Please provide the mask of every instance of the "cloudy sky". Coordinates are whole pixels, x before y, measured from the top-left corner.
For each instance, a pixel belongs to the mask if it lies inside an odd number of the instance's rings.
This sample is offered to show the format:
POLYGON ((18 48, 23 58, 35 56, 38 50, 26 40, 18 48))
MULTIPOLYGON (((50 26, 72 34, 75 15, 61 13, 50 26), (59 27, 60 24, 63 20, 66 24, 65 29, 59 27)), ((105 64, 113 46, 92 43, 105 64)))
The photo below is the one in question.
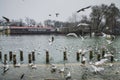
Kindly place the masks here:
MULTIPOLYGON (((25 17, 28 17, 33 19, 37 21, 37 22, 46 20, 47 19, 57 20, 62 21, 67 21, 69 16, 70 16, 78 10, 84 7, 91 5, 91 6, 96 5, 105 4, 110 5, 111 3, 115 3, 115 4, 120 10, 120 0, 0 0, 0 18, 1 20, 2 16, 5 16, 11 19, 25 19, 25 17), (55 17, 55 13, 59 13, 60 15, 57 17, 55 17), (53 15, 50 18, 49 14, 53 15)), ((83 12, 78 13, 79 16, 84 15, 88 15, 90 13, 91 9, 88 9, 83 12)))

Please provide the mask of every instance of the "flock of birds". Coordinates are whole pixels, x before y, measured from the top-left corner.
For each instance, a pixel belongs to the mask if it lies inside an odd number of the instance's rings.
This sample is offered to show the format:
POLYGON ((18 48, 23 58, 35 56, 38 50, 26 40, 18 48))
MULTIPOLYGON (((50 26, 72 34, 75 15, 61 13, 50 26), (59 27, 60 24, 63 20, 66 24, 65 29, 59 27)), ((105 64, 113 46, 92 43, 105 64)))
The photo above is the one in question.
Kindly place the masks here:
MULTIPOLYGON (((109 58, 107 57, 115 56, 109 52, 107 48, 107 47, 104 46, 104 47, 107 52, 104 56, 105 57, 100 60, 101 61, 92 62, 92 61, 87 64, 89 69, 93 72, 97 73, 101 71, 104 71, 104 68, 103 67, 99 67, 99 66, 104 64, 109 61, 109 58)), ((64 73, 65 78, 67 79, 65 80, 71 79, 71 73, 69 69, 64 66, 64 67, 60 69, 59 70, 55 64, 51 64, 51 67, 50 68, 52 73, 56 72, 58 70, 59 73, 64 73), (68 73, 65 73, 66 72, 68 73)), ((81 64, 84 65, 85 65, 88 60, 85 55, 88 55, 87 52, 88 54, 91 49, 91 47, 86 48, 88 49, 79 49, 78 52, 83 54, 80 55, 82 56, 81 59, 81 64)), ((110 41, 111 43, 108 43, 108 45, 112 43, 112 41, 112 40, 116 37, 112 35, 108 35, 106 34, 104 32, 102 37, 105 38, 105 39, 110 41)), ((9 69, 10 68, 8 64, 4 64, 6 65, 3 65, 3 73, 5 74, 9 69)), ((37 65, 32 63, 28 64, 28 66, 32 69, 37 69, 37 65)), ((55 39, 54 40, 54 36, 52 36, 48 41, 50 46, 51 45, 52 45, 55 39)), ((71 35, 78 38, 78 36, 74 33, 71 33, 67 34, 67 36, 71 36, 71 35)), ((15 67, 19 67, 22 65, 19 63, 15 65, 15 67)), ((22 74, 20 78, 22 79, 23 78, 25 74, 22 74)), ((82 40, 85 40, 83 36, 80 36, 82 40)), ((110 65, 111 66, 113 66, 112 62, 110 65)), ((99 51, 98 48, 97 49, 96 47, 97 51, 99 51)), ((66 47, 65 50, 67 49, 66 47)))
MULTIPOLYGON (((58 69, 57 70, 57 66, 54 64, 49 64, 51 65, 50 68, 51 73, 53 73, 57 71, 58 70, 60 74, 61 73, 66 73, 64 72, 68 69, 64 67, 60 69, 58 69)), ((5 76, 5 74, 10 68, 11 67, 7 64, 5 64, 1 67, 3 68, 3 73, 1 74, 4 74, 5 76)), ((28 67, 32 69, 37 69, 37 65, 32 63, 30 63, 29 62, 28 67)), ((69 70, 66 74, 67 75, 64 75, 66 79, 67 80, 71 78, 71 74, 69 70)), ((25 74, 26 73, 24 73, 20 75, 20 79, 22 80, 24 78, 25 74)), ((15 67, 20 67, 22 65, 19 63, 14 66, 15 67)))
MULTIPOLYGON (((90 69, 94 72, 96 72, 96 73, 104 70, 104 68, 100 67, 96 67, 103 64, 109 60, 106 58, 105 59, 101 59, 101 60, 94 63, 94 65, 91 61, 90 63, 90 67, 93 69, 90 69)), ((106 38, 107 43, 110 44, 112 43, 112 40, 116 37, 112 35, 113 36, 109 35, 108 35, 104 33, 102 33, 104 38, 106 38)), ((58 67, 53 64, 51 64, 51 70, 52 74, 54 72, 56 72, 57 68, 58 67)), ((69 70, 65 76, 66 80, 70 79, 71 77, 71 73, 69 70)), ((9 69, 9 65, 8 64, 3 66, 4 72, 5 74, 9 69)), ((77 11, 77 13, 78 13, 85 10, 86 9, 90 8, 92 6, 88 6, 88 7, 83 8, 77 11)), ((37 66, 34 64, 32 63, 28 65, 33 69, 36 69, 37 66)), ((74 33, 70 33, 66 35, 69 36, 73 36, 77 38, 78 38, 78 36, 74 33)), ((49 38, 49 45, 53 45, 52 44, 54 40, 54 38, 53 36, 50 40, 49 38)), ((61 70, 60 68, 59 71, 60 73, 64 73, 66 69, 64 66, 61 70)), ((82 62, 88 61, 87 60, 87 59, 84 55, 82 58, 82 62)), ((108 57, 113 56, 112 54, 105 54, 104 57, 108 57)), ((8 22, 9 22, 11 21, 7 18, 3 16, 4 19, 8 22)), ((22 65, 19 63, 14 66, 19 67, 22 65)), ((25 74, 22 74, 20 78, 21 80, 23 78, 25 74)), ((82 36, 80 36, 81 39, 84 40, 84 37, 82 36)), ((56 15, 57 18, 59 14, 59 13, 54 14, 56 15)), ((83 51, 81 50, 77 51, 79 52, 83 51)), ((52 16, 50 13, 49 16, 52 16)), ((83 52, 85 52, 84 50, 83 52)), ((112 64, 111 65, 112 67, 112 64)))
MULTIPOLYGON (((110 44, 112 43, 115 38, 115 36, 113 35, 106 34, 102 32, 102 37, 105 38, 107 43, 110 44)), ((82 36, 81 35, 79 36, 75 33, 69 33, 65 36, 72 36, 78 38, 79 37, 83 40, 84 40, 88 37, 82 36)), ((95 35, 94 31, 92 34, 93 38, 95 35)))
MULTIPOLYGON (((98 73, 105 70, 105 68, 103 67, 98 67, 101 65, 107 64, 105 63, 110 61, 109 58, 112 57, 112 58, 115 56, 112 54, 111 53, 107 48, 106 46, 102 46, 102 49, 103 47, 106 51, 106 54, 104 54, 104 58, 100 59, 100 61, 93 62, 89 62, 88 66, 90 70, 91 71, 97 73, 98 73)), ((103 33, 102 32, 103 36, 101 37, 105 38, 105 39, 107 43, 107 45, 111 44, 115 38, 115 36, 114 35, 110 35, 103 33)), ((87 52, 90 52, 88 51, 92 49, 91 48, 89 49, 84 49, 83 50, 81 49, 77 51, 80 53, 82 52, 83 54, 87 52)), ((67 36, 71 36, 71 35, 77 38, 78 38, 78 36, 74 33, 70 33, 68 34, 67 35, 67 36)), ((80 62, 84 62, 83 65, 86 61, 87 63, 87 58, 84 56, 82 56, 82 61, 80 62)), ((66 78, 71 78, 71 75, 70 70, 67 74, 66 78)), ((65 67, 61 69, 60 68, 60 72, 64 72, 65 71, 65 67)), ((79 37, 82 38, 80 39, 84 40, 86 39, 82 36, 79 37)), ((114 65, 111 63, 108 65, 112 67, 114 65)), ((52 68, 53 70, 57 68, 54 64, 54 67, 52 68)), ((99 51, 97 47, 96 50, 97 51, 99 51)), ((113 60, 117 61, 117 59, 115 59, 113 60)))
MULTIPOLYGON (((109 53, 105 53, 103 58, 100 59, 100 61, 92 62, 93 61, 88 62, 88 60, 85 55, 89 54, 87 53, 92 49, 88 50, 84 49, 83 51, 82 49, 78 50, 79 54, 80 52, 82 57, 81 56, 82 61, 81 59, 81 64, 79 65, 87 67, 90 71, 97 74, 97 73, 101 73, 100 72, 105 70, 105 68, 104 67, 100 67, 100 66, 105 64, 111 60, 108 59, 112 56, 115 56, 113 54, 109 53)), ((57 71, 58 69, 59 73, 64 73, 65 77, 66 79, 67 80, 71 79, 72 78, 71 71, 69 70, 68 69, 69 68, 66 68, 65 66, 62 68, 61 69, 57 68, 57 65, 53 64, 51 64, 51 71, 52 73, 57 71), (67 73, 65 73, 66 71, 67 70, 69 71, 67 71, 67 73)), ((112 67, 114 65, 111 63, 108 65, 112 67)), ((98 54, 93 53, 96 55, 98 54)))
MULTIPOLYGON (((91 62, 87 63, 87 66, 91 72, 99 73, 100 72, 105 70, 105 68, 104 67, 100 67, 100 66, 105 64, 111 60, 109 59, 114 57, 115 56, 111 53, 112 52, 108 50, 106 46, 102 46, 102 49, 103 47, 106 51, 104 52, 106 52, 103 57, 104 58, 102 58, 98 61, 94 62, 90 61, 91 62)), ((83 53, 80 55, 84 55, 85 56, 80 57, 83 59, 81 61, 82 65, 86 65, 85 64, 88 60, 85 55, 91 50, 91 46, 89 49, 82 49, 78 50, 79 53, 83 53)), ((115 38, 115 36, 113 35, 108 35, 110 34, 101 33, 103 34, 102 37, 105 38, 105 39, 107 43, 107 45, 112 44, 112 43, 115 38)), ((65 77, 66 79, 67 80, 71 78, 71 73, 72 72, 68 71, 65 77)), ((52 65, 51 69, 53 69, 50 71, 55 72, 57 70, 57 66, 56 66, 52 64, 51 67, 52 65)), ((64 73, 66 69, 64 66, 63 68, 59 69, 58 69, 60 73, 64 73)), ((78 36, 74 33, 70 33, 66 35, 69 36, 73 36, 77 38, 78 38, 78 36)), ((79 37, 82 38, 80 39, 84 40, 86 39, 82 36, 79 37)), ((111 63, 108 65, 112 67, 114 65, 111 63)), ((96 51, 101 51, 97 48, 96 47, 96 51)), ((93 53, 96 55, 98 54, 103 55, 99 52, 97 54, 93 53)), ((117 59, 113 59, 116 61, 117 61, 117 59)))
MULTIPOLYGON (((104 71, 104 68, 103 67, 99 67, 99 65, 103 65, 104 64, 108 61, 108 57, 115 56, 113 54, 109 53, 110 54, 105 54, 103 59, 102 59, 99 61, 92 63, 94 62, 89 62, 89 69, 93 72, 97 73, 101 71, 104 71)), ((60 69, 59 70, 55 64, 51 64, 50 68, 52 73, 56 72, 58 69, 59 73, 63 73, 67 72, 65 75, 66 80, 71 79, 71 72, 68 70, 69 69, 64 66, 64 67, 60 69)), ((103 33, 102 34, 103 36, 102 37, 106 38, 106 42, 109 44, 111 44, 113 40, 115 37, 114 35, 110 35, 103 33)), ((84 64, 85 66, 85 62, 87 62, 87 58, 84 56, 86 52, 90 51, 89 50, 85 50, 84 48, 84 50, 80 49, 78 52, 83 54, 80 55, 84 55, 82 57, 82 61, 81 61, 83 66, 84 64)), ((10 68, 8 64, 4 64, 6 65, 3 65, 3 73, 6 73, 9 69, 10 68)), ((37 66, 35 64, 31 63, 27 65, 30 67, 32 68, 30 69, 37 69, 37 66)), ((91 8, 91 6, 89 6, 84 8, 83 8, 77 11, 77 13, 78 13, 85 10, 86 9, 91 8)), ((49 45, 52 45, 54 41, 54 38, 53 35, 51 39, 49 39, 49 45)), ((74 33, 70 33, 66 35, 69 36, 73 36, 77 38, 79 38, 77 37, 79 36, 74 33)), ((11 22, 10 21, 7 17, 3 16, 3 20, 4 18, 7 22, 11 22)), ((15 67, 19 67, 22 65, 19 63, 15 65, 15 67)), ((25 74, 23 73, 20 77, 20 79, 23 79, 25 74)), ((55 13, 55 14, 57 18, 60 14, 59 13, 55 13)), ((79 37, 83 40, 84 40, 86 39, 82 36, 79 37)), ((113 66, 113 64, 110 64, 110 66, 113 66)), ((52 16, 50 13, 49 16, 52 16)))

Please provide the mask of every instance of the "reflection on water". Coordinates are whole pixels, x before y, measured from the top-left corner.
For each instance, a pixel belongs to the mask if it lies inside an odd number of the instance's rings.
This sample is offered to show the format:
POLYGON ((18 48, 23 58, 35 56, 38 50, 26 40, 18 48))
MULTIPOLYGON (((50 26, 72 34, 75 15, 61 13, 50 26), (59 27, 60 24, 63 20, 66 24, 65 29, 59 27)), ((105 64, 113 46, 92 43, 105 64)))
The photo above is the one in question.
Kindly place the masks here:
MULTIPOLYGON (((103 37, 94 37, 90 38, 88 35, 84 40, 79 37, 78 38, 72 37, 68 37, 60 35, 26 35, 18 36, 20 35, 14 36, 16 35, 12 36, 0 35, 0 50, 2 53, 3 54, 8 54, 9 56, 9 51, 13 51, 13 53, 17 54, 17 61, 19 61, 19 50, 22 49, 24 53, 24 62, 27 63, 28 61, 28 53, 32 52, 30 51, 35 51, 36 63, 45 63, 45 51, 48 50, 50 55, 50 62, 57 63, 63 63, 63 51, 65 51, 66 49, 68 56, 68 61, 66 62, 76 62, 76 52, 80 49, 84 49, 82 48, 88 49, 86 48, 91 47, 95 48, 95 47, 99 48, 103 45, 108 47, 109 50, 114 49, 116 50, 115 58, 119 58, 120 54, 117 53, 120 53, 120 46, 119 48, 120 42, 120 38, 119 36, 115 38, 112 44, 108 45, 106 41, 103 37), (54 36, 54 40, 52 44, 49 44, 49 40, 50 40, 52 36, 54 36)), ((3 60, 3 57, 2 58, 3 60)))

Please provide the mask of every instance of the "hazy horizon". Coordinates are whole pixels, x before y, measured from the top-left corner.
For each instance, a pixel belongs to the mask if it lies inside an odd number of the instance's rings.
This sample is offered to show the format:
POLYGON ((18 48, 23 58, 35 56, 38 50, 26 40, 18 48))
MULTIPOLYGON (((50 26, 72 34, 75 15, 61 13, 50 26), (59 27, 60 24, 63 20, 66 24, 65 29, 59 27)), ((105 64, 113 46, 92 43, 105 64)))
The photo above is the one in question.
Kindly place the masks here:
MULTIPOLYGON (((84 7, 98 5, 105 4, 110 5, 111 3, 115 3, 115 4, 120 10, 120 1, 118 0, 0 0, 0 19, 2 19, 2 16, 5 16, 9 18, 10 19, 18 20, 19 19, 23 19, 23 20, 27 17, 31 18, 38 22, 43 22, 43 21, 48 19, 55 20, 63 21, 67 21, 70 16, 72 16, 73 13, 76 13, 76 11, 84 7), (56 18, 55 13, 59 13, 60 15, 57 17, 56 18), (51 14, 51 16, 48 15, 51 14)), ((85 15, 89 15, 91 10, 92 9, 88 9, 83 12, 78 13, 79 16, 85 15)))

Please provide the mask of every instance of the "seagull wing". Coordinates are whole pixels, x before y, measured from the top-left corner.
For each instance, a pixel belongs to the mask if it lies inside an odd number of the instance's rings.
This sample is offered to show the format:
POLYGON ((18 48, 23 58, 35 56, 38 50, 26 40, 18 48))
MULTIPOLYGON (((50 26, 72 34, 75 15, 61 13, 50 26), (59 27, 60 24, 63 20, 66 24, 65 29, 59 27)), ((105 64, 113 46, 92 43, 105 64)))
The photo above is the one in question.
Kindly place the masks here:
POLYGON ((87 9, 91 7, 92 6, 88 6, 88 7, 83 8, 86 9, 87 9))
POLYGON ((7 18, 3 16, 2 16, 7 22, 11 21, 7 18))
POLYGON ((76 12, 79 13, 80 11, 84 11, 84 8, 81 9, 76 12))
POLYGON ((76 12, 79 13, 81 11, 85 11, 83 10, 90 8, 92 6, 87 6, 89 7, 82 8, 76 12))

